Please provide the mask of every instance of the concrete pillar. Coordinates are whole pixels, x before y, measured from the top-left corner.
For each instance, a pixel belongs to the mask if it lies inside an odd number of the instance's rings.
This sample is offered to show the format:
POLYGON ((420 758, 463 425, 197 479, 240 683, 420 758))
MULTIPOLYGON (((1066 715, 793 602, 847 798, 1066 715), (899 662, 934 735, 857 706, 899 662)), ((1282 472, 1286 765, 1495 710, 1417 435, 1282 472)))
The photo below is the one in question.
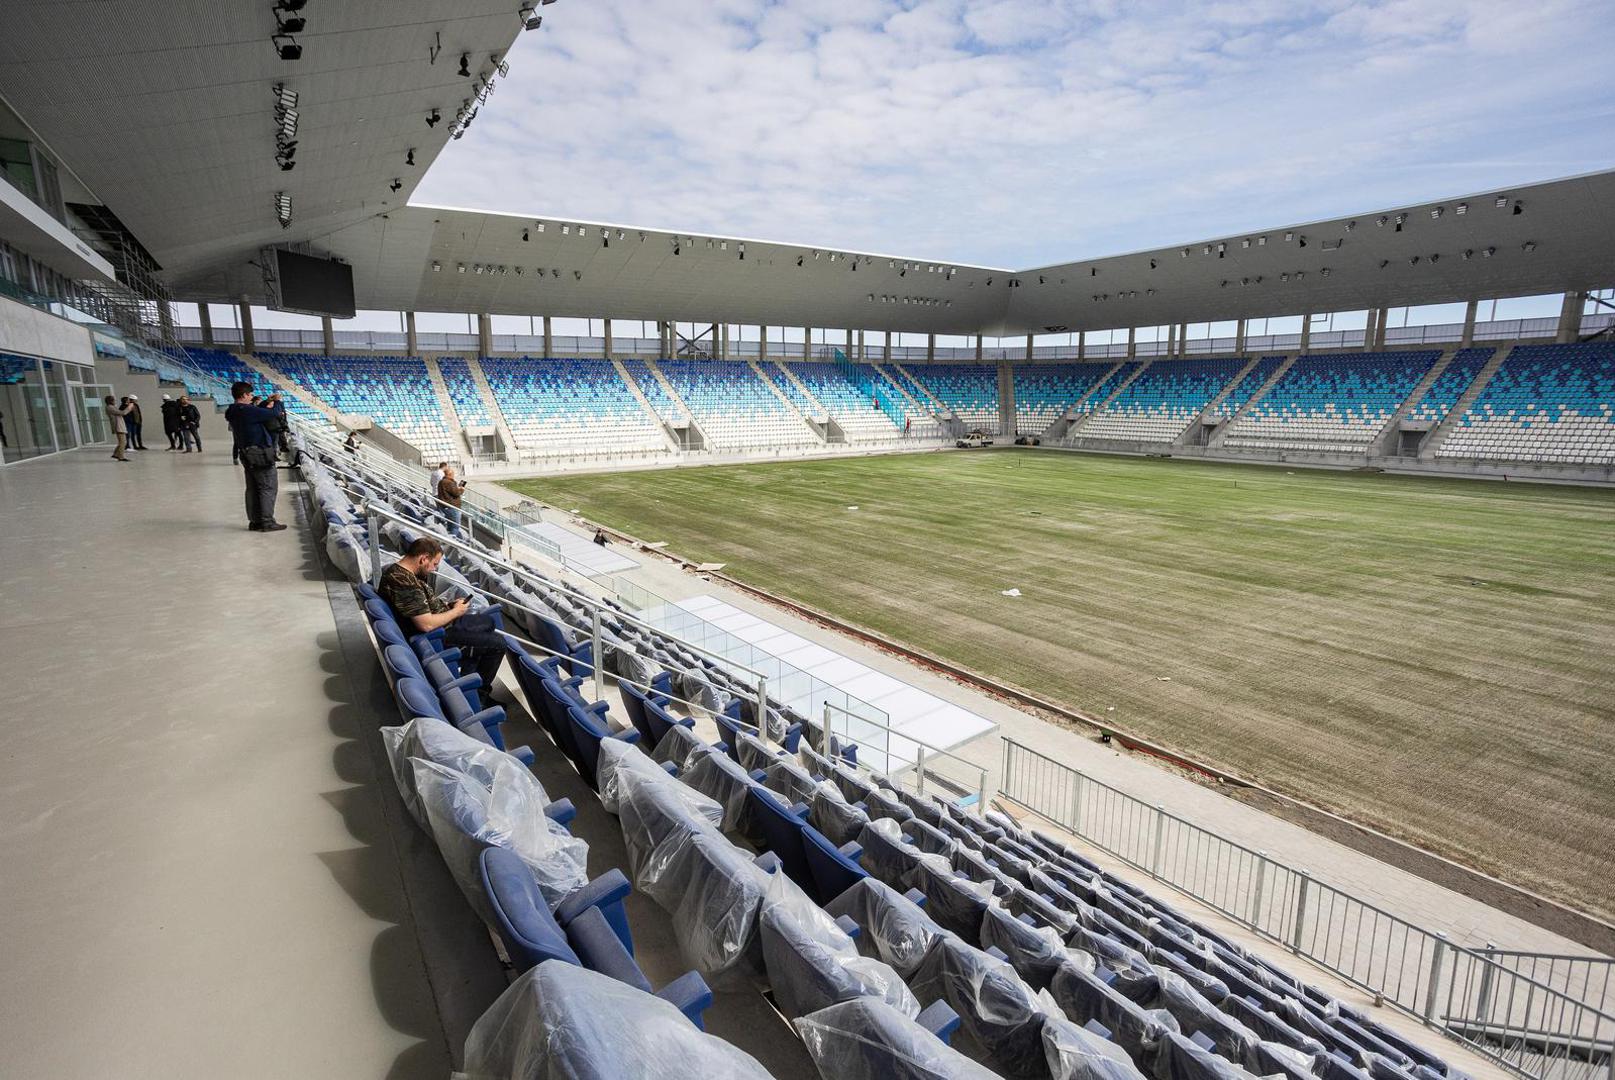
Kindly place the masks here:
POLYGON ((1236 334, 1235 351, 1236 355, 1243 355, 1246 349, 1247 327, 1247 323, 1245 319, 1241 318, 1236 322, 1236 334))
POLYGON ((607 318, 602 320, 603 324, 604 356, 608 361, 613 358, 613 347, 611 321, 607 318))
POLYGON ((766 360, 768 356, 767 341, 767 326, 758 326, 759 334, 758 357, 759 361, 766 360))
POLYGON ((1461 348, 1468 348, 1473 344, 1474 332, 1478 307, 1478 301, 1473 299, 1467 302, 1460 344, 1461 348))
POLYGON ((1187 357, 1186 339, 1187 335, 1187 322, 1178 324, 1178 355, 1181 357, 1187 357))
POLYGON ((1130 360, 1136 357, 1136 341, 1135 328, 1129 326, 1128 330, 1127 341, 1126 357, 1130 360))
POLYGON ((242 337, 242 347, 247 352, 256 352, 256 345, 253 331, 250 306, 246 301, 241 301, 238 306, 242 337))
POLYGON ((861 329, 857 331, 857 343, 858 347, 857 356, 857 361, 861 363, 867 358, 866 347, 865 331, 861 329))
MULTIPOLYGON (((1025 355, 1025 361, 1029 364, 1033 361, 1034 339, 1034 335, 1029 334, 1026 336, 1025 355)), ((978 361, 980 358, 980 338, 978 335, 978 361)))
POLYGON ((323 354, 328 357, 334 354, 335 348, 333 323, 331 317, 323 315, 321 319, 322 329, 322 336, 323 354))
POLYGON ((886 363, 890 363, 892 356, 892 332, 889 330, 884 333, 884 347, 883 358, 886 363))
POLYGON ((543 317, 543 352, 546 359, 553 358, 553 346, 552 317, 547 315, 543 317))
POLYGON ((198 302, 202 343, 204 347, 214 347, 214 339, 208 302, 198 302))
POLYGON ((1311 313, 1307 313, 1302 315, 1302 324, 1299 348, 1298 353, 1304 355, 1309 352, 1310 344, 1311 313))
POLYGON ((730 341, 729 326, 726 322, 717 326, 719 342, 719 358, 726 360, 730 358, 730 341))
POLYGON ((935 360, 936 334, 928 334, 927 343, 927 362, 932 364, 935 360))
POLYGON ((804 359, 812 359, 812 327, 804 327, 803 330, 804 339, 803 344, 803 353, 804 359))
POLYGON ((1582 290, 1572 290, 1564 294, 1556 337, 1558 343, 1568 343, 1576 341, 1580 334, 1580 326, 1587 295, 1582 290))
POLYGON ((416 314, 412 311, 404 312, 406 341, 406 355, 413 357, 419 355, 418 338, 416 326, 416 314))
MULTIPOLYGON (((1017 423, 1013 371, 1012 363, 1006 359, 999 363, 998 379, 999 385, 999 417, 998 434, 1012 438, 1016 435, 1017 423)), ((1028 335, 1028 358, 1030 357, 1031 335, 1028 335)))
POLYGON ((1383 307, 1378 309, 1375 324, 1374 348, 1379 349, 1384 348, 1386 337, 1386 324, 1388 320, 1388 309, 1383 307))
POLYGON ((1077 345, 1078 349, 1077 358, 1080 361, 1085 359, 1085 341, 1086 331, 1079 331, 1077 335, 1077 345))
POLYGON ((491 316, 486 313, 478 313, 477 318, 478 346, 480 355, 486 356, 491 354, 492 348, 491 316))

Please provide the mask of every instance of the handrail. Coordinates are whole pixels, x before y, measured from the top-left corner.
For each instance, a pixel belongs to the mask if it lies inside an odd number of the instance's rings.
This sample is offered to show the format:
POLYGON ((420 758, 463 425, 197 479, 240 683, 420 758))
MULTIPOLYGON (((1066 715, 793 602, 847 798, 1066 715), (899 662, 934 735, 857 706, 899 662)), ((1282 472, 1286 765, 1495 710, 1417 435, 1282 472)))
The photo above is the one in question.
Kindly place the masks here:
MULTIPOLYGON (((885 770, 889 776, 911 770, 916 778, 917 794, 925 794, 925 770, 928 753, 942 756, 956 761, 979 774, 977 789, 977 816, 984 816, 988 802, 988 785, 989 769, 943 748, 937 747, 907 733, 864 717, 826 701, 823 710, 823 734, 821 752, 826 758, 834 759, 830 742, 834 726, 833 712, 838 712, 862 725, 880 729, 915 745, 918 749, 915 761, 904 765, 895 770, 885 770)), ((861 760, 857 765, 871 772, 876 770, 861 760)), ((852 724, 843 725, 843 734, 850 736, 852 724)), ((890 760, 889 740, 885 755, 890 760)), ((861 746, 866 745, 859 740, 853 739, 861 746)))

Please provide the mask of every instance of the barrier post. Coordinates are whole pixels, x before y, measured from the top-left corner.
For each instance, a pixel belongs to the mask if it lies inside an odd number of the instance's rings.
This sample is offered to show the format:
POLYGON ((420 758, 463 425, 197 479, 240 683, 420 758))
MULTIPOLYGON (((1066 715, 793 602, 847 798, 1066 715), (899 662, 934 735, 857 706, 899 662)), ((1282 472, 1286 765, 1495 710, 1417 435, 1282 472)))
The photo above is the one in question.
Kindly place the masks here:
POLYGON ((1259 850, 1256 875, 1249 915, 1249 924, 1253 927, 1259 928, 1262 905, 1263 903, 1269 864, 1265 850, 1259 850))
POLYGON ((1304 868, 1298 871, 1299 885, 1297 893, 1297 900, 1291 932, 1289 946, 1292 952, 1299 952, 1306 901, 1310 880, 1310 876, 1304 868))
POLYGON ((827 699, 823 704, 822 754, 826 759, 833 760, 831 735, 832 713, 832 707, 827 699))
POLYGON ((1086 787, 1086 775, 1080 772, 1074 771, 1073 790, 1072 831, 1075 835, 1083 836, 1083 812, 1086 787))
POLYGON ((1154 847, 1151 868, 1152 877, 1159 879, 1160 875, 1160 867, 1163 845, 1165 817, 1163 805, 1155 803, 1155 826, 1154 847))
POLYGON ((605 679, 602 648, 600 610, 596 608, 591 611, 592 652, 596 701, 601 700, 605 694, 605 679))
POLYGON ((1442 976, 1445 950, 1447 946, 1447 934, 1443 931, 1438 931, 1435 936, 1435 944, 1432 953, 1431 962, 1424 1014, 1426 1021, 1433 1024, 1437 1024, 1438 985, 1442 976))
POLYGON ((759 676, 756 689, 757 697, 757 726, 759 737, 765 746, 771 746, 773 741, 768 730, 768 702, 766 678, 759 676))
POLYGON ((1477 999, 1477 1011, 1476 1018, 1478 1023, 1484 1024, 1489 1016, 1495 962, 1490 954, 1496 949, 1496 945, 1488 940, 1482 953, 1486 961, 1483 965, 1477 999))
POLYGON ((917 794, 923 795, 925 790, 925 748, 922 746, 917 748, 916 776, 917 790, 917 794))
POLYGON ((381 567, 379 537, 379 520, 372 510, 367 507, 367 519, 368 539, 371 573, 370 582, 373 587, 378 585, 381 574, 381 567))
POLYGON ((984 820, 987 811, 988 795, 988 770, 984 767, 980 767, 980 773, 981 779, 978 793, 977 816, 984 820))

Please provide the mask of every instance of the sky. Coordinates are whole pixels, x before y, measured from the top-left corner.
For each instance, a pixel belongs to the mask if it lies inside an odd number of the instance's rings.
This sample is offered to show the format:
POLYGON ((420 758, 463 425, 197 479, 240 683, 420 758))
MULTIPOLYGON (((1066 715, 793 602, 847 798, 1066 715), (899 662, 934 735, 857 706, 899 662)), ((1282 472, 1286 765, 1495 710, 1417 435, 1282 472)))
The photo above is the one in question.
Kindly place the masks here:
POLYGON ((523 34, 508 56, 511 69, 463 139, 449 142, 412 201, 779 240, 1017 269, 1188 241, 1604 169, 1615 165, 1615 81, 1605 60, 1615 42, 1607 0, 1383 0, 1253 0, 1182 5, 1044 0, 706 0, 565 0, 545 7, 543 28, 523 34))

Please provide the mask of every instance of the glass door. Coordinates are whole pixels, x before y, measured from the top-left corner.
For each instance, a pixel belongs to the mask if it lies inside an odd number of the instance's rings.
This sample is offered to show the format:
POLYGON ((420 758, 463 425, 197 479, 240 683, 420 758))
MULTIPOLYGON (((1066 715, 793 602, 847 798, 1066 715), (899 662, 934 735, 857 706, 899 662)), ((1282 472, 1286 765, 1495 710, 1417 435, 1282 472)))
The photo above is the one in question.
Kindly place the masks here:
POLYGON ((79 409, 79 419, 83 442, 87 445, 107 445, 113 441, 103 399, 112 393, 110 384, 83 384, 76 399, 79 409))

